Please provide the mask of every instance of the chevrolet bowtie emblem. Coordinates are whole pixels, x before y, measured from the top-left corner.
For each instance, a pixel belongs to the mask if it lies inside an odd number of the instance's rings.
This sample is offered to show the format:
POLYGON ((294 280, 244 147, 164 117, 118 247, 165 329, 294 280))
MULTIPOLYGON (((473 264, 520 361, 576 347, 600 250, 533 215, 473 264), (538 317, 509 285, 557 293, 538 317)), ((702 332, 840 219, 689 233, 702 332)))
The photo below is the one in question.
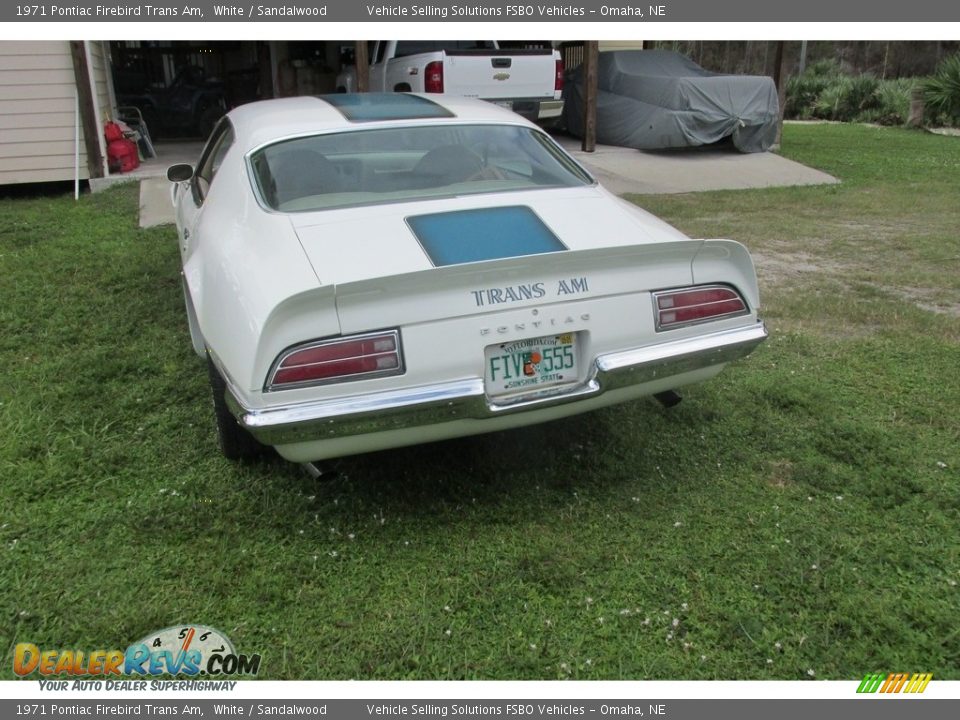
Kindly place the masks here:
POLYGON ((504 81, 510 78, 510 74, 502 72, 501 73, 497 73, 493 75, 493 79, 500 81, 504 81))

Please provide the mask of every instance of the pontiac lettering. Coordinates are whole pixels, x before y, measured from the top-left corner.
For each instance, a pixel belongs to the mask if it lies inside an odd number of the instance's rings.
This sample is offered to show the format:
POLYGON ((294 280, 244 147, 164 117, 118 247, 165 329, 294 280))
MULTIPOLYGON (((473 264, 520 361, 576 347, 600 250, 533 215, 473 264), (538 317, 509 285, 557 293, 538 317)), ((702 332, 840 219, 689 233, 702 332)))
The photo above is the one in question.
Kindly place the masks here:
MULTIPOLYGON (((553 318, 537 320, 521 323, 515 323, 509 326, 505 325, 493 328, 487 327, 483 327, 479 330, 481 336, 491 335, 494 331, 498 334, 508 334, 512 332, 525 332, 528 328, 535 330, 558 328, 562 326, 576 323, 577 319, 572 316, 568 315, 562 318, 553 318)), ((583 322, 589 322, 591 315, 588 313, 583 313, 579 315, 579 320, 583 322)))
MULTIPOLYGON (((539 299, 548 295, 547 283, 539 282, 509 286, 479 289, 470 291, 477 307, 539 299)), ((553 296, 562 296, 585 293, 589 291, 588 280, 585 276, 576 278, 560 279, 553 288, 553 296)))

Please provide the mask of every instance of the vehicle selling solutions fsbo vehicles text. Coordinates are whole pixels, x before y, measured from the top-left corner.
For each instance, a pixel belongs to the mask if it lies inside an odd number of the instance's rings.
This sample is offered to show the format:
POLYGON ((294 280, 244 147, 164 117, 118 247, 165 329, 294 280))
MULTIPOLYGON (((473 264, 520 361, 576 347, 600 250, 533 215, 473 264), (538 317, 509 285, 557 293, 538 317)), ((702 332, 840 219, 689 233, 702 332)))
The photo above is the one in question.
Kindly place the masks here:
POLYGON ((581 17, 587 14, 586 8, 580 6, 551 4, 547 5, 520 4, 501 7, 492 7, 457 5, 446 6, 428 5, 411 5, 367 4, 365 7, 368 17, 435 17, 444 19, 448 17, 534 17, 581 17))

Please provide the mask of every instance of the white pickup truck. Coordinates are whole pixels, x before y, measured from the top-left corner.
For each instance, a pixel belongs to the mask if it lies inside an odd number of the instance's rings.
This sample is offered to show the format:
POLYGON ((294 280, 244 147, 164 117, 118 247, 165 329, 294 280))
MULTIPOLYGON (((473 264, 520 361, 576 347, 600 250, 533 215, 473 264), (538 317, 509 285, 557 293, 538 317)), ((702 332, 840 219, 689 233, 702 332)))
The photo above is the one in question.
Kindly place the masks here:
MULTIPOLYGON (((499 49, 496 41, 393 40, 372 42, 369 51, 369 91, 444 93, 483 99, 508 108, 530 120, 544 124, 551 124, 560 118, 562 110, 563 65, 559 51, 552 49, 499 49)), ((337 92, 354 92, 356 88, 356 68, 348 65, 337 77, 337 92)))

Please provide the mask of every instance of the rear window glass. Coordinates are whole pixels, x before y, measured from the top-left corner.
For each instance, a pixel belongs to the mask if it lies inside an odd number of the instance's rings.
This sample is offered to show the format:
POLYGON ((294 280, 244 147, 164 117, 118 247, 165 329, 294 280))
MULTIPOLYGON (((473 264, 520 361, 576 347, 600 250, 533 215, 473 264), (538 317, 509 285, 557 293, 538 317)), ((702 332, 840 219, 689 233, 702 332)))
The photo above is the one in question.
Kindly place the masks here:
POLYGON ((541 131, 512 125, 450 125, 384 128, 309 136, 279 142, 261 149, 250 157, 254 181, 265 204, 276 211, 293 212, 394 202, 447 196, 589 185, 594 181, 541 131))
POLYGON ((417 54, 437 52, 448 50, 454 51, 463 50, 495 50, 494 43, 490 41, 462 41, 440 40, 413 40, 411 41, 398 41, 395 50, 395 57, 403 57, 417 54))

